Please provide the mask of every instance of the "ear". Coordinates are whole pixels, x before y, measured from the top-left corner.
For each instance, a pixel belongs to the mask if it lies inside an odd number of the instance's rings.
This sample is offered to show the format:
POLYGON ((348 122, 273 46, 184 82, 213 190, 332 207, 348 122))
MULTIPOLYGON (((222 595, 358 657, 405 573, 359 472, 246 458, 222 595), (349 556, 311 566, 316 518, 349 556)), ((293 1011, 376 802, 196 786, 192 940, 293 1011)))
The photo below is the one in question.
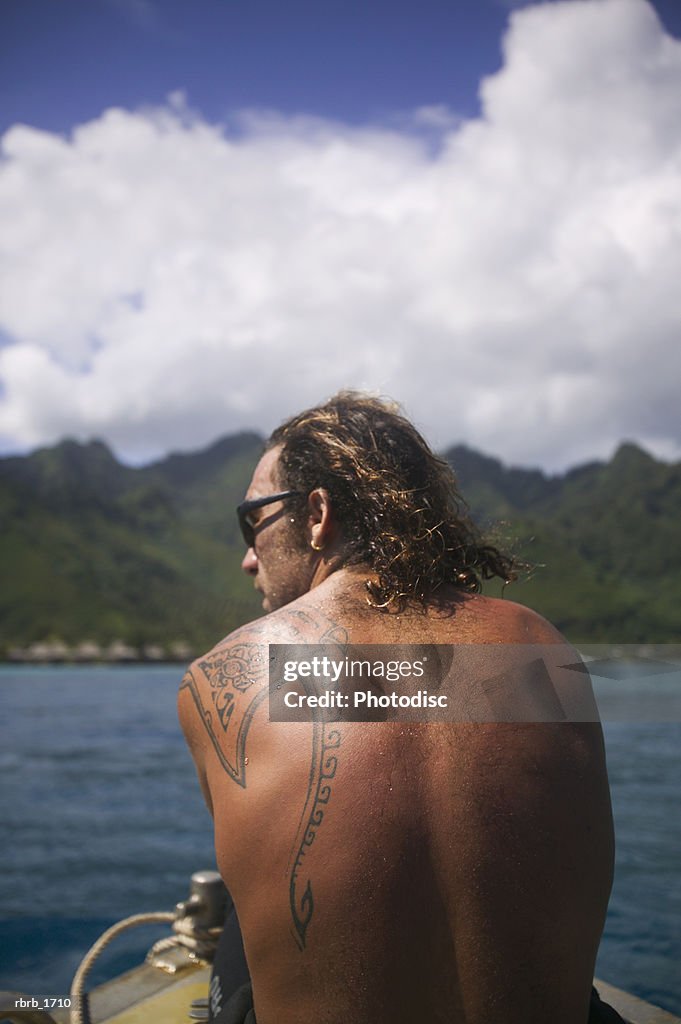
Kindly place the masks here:
POLYGON ((310 545, 313 549, 319 551, 330 544, 336 534, 336 524, 330 497, 325 488, 316 488, 308 495, 308 537, 310 545))

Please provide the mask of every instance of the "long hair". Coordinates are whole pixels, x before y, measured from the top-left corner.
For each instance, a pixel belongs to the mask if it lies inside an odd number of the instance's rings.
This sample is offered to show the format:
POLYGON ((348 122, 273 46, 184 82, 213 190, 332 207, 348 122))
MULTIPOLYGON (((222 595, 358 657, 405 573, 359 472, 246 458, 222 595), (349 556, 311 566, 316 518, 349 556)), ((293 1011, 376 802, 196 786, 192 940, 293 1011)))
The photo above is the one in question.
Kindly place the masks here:
POLYGON ((368 564, 375 578, 367 581, 371 605, 401 608, 409 599, 426 604, 440 587, 448 584, 466 592, 479 592, 482 580, 497 576, 507 582, 514 577, 514 560, 484 541, 456 487, 455 475, 447 462, 436 456, 416 429, 398 410, 398 406, 357 392, 343 391, 323 404, 300 413, 283 423, 269 438, 267 450, 282 445, 278 466, 281 487, 302 492, 298 501, 301 513, 308 493, 316 488, 326 488, 341 530, 347 564, 368 564))

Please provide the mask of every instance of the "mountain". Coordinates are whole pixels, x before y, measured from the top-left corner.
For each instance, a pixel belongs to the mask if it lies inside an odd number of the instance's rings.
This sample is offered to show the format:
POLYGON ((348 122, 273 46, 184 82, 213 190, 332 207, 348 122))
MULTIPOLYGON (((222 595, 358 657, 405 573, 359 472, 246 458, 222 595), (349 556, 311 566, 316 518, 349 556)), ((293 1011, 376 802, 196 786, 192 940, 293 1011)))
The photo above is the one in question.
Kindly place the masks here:
POLYGON ((496 533, 532 566, 527 577, 508 590, 506 595, 543 613, 575 642, 659 643, 678 641, 681 635, 681 573, 681 465, 660 462, 632 443, 623 443, 609 463, 589 463, 559 476, 547 476, 536 470, 505 468, 500 462, 458 445, 444 454, 454 469, 475 518, 484 525, 496 524, 496 533))
MULTIPOLYGON (((263 440, 250 432, 222 439, 200 452, 173 455, 140 469, 121 465, 103 442, 83 444, 68 440, 25 456, 0 459, 0 652, 46 640, 73 646, 86 639, 105 646, 119 640, 138 649, 175 642, 198 653, 241 623, 260 614, 260 602, 239 567, 244 550, 233 511, 243 495, 263 440)), ((532 566, 504 594, 545 614, 574 641, 633 643, 676 641, 681 636, 681 532, 681 466, 659 462, 633 444, 623 444, 609 463, 590 463, 562 475, 548 476, 537 470, 505 467, 501 462, 459 445, 445 452, 474 515, 495 540, 532 566)), ((489 593, 500 593, 499 585, 489 584, 489 593)))
POLYGON ((233 510, 245 491, 263 441, 255 434, 244 434, 221 441, 194 455, 174 455, 144 468, 123 467, 101 441, 82 445, 70 440, 24 457, 0 459, 0 559, 5 569, 0 584, 0 649, 53 638, 72 645, 85 638, 106 645, 119 638, 136 647, 178 641, 194 649, 205 648, 240 623, 261 613, 251 585, 238 568, 244 553, 233 510))

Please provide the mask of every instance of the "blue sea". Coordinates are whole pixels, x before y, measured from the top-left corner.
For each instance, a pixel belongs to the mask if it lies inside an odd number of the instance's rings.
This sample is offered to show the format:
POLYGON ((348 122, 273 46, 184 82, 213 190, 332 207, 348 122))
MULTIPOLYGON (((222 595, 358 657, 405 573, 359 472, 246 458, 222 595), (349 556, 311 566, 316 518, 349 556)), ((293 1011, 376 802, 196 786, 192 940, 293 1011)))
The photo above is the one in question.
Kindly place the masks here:
MULTIPOLYGON (((0 667, 0 713, 2 717, 0 816, 3 832, 0 847, 0 987, 40 995, 65 996, 81 957, 106 927, 125 916, 143 911, 170 910, 187 895, 190 874, 200 868, 215 867, 210 820, 176 719, 175 702, 181 671, 177 666, 133 667, 0 667)), ((599 977, 681 1015, 681 816, 678 811, 681 770, 681 715, 664 713, 664 701, 647 712, 646 721, 635 720, 636 681, 627 680, 628 713, 606 723, 605 730, 617 836, 616 877, 597 968, 599 977)), ((116 939, 88 979, 94 985, 139 962, 164 927, 146 926, 116 939)), ((612 703, 613 683, 603 699, 612 703)))

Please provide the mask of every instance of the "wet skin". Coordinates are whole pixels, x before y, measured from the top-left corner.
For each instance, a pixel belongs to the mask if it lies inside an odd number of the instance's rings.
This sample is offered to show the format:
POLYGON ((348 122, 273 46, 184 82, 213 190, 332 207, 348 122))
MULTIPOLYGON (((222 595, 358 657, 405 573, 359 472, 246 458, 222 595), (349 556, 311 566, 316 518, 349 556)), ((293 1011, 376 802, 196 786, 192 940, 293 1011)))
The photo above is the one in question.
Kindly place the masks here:
MULTIPOLYGON (((179 694, 180 717, 214 821, 217 862, 237 907, 252 978, 257 1024, 411 1024, 416 1020, 454 1024, 586 1023, 593 968, 612 878, 612 824, 600 726, 586 723, 486 723, 462 720, 448 724, 390 722, 274 723, 267 716, 268 643, 323 643, 342 653, 350 643, 541 645, 556 651, 555 664, 575 661, 575 654, 548 623, 521 605, 450 591, 434 606, 390 614, 368 606, 365 583, 369 570, 342 565, 342 533, 325 494, 310 499, 303 523, 292 523, 285 502, 259 509, 254 543, 242 565, 262 595, 267 616, 236 631, 190 667, 179 694), (294 540, 295 529, 302 529, 307 546, 294 540)), ((263 456, 246 495, 260 497, 280 490, 276 450, 263 456)), ((476 692, 481 680, 453 672, 441 683, 453 702, 476 692)), ((567 702, 566 681, 558 672, 552 680, 560 700, 567 702)))

